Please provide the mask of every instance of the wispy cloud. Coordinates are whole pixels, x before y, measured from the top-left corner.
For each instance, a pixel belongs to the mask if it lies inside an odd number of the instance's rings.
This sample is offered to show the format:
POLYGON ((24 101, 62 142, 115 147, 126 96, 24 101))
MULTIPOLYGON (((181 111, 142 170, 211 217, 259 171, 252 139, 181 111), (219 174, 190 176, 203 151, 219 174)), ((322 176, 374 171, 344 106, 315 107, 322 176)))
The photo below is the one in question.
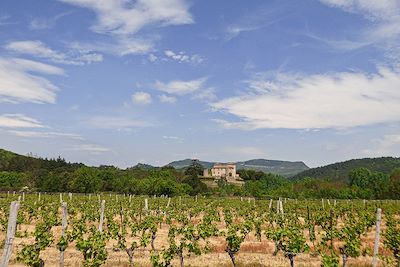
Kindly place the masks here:
POLYGON ((224 120, 217 120, 223 127, 228 128, 248 129, 271 128, 305 129, 310 128, 333 128, 350 127, 389 122, 399 122, 400 104, 400 71, 381 67, 376 74, 371 74, 355 72, 346 72, 330 74, 306 75, 280 75, 278 80, 271 80, 265 81, 269 90, 256 93, 252 90, 247 94, 218 101, 210 105, 216 110, 222 111, 240 118, 242 120, 231 122, 224 120))
POLYGON ((372 156, 385 156, 393 154, 395 154, 400 151, 400 134, 389 134, 385 135, 381 138, 377 140, 372 140, 372 143, 376 143, 376 147, 372 149, 369 148, 363 151, 365 155, 372 156))
POLYGON ((236 146, 234 147, 227 147, 223 149, 225 153, 232 154, 244 155, 253 156, 261 156, 266 154, 260 148, 248 146, 240 147, 242 146, 236 146))
POLYGON ((101 54, 93 53, 89 52, 85 53, 74 51, 70 51, 68 54, 56 51, 50 48, 40 41, 34 40, 27 40, 25 41, 16 41, 8 43, 5 48, 16 53, 28 55, 39 58, 43 58, 55 63, 67 64, 78 65, 82 65, 96 62, 100 62, 103 60, 103 56, 101 54))
POLYGON ((161 91, 171 94, 181 95, 185 95, 191 93, 192 93, 202 88, 203 85, 207 79, 208 78, 204 77, 199 79, 193 80, 184 81, 182 80, 174 80, 167 83, 159 82, 161 81, 156 81, 155 85, 155 88, 161 91))
MULTIPOLYGON (((97 19, 96 23, 91 26, 91 30, 95 32, 111 36, 117 43, 113 45, 120 47, 120 55, 136 54, 140 51, 145 52, 143 48, 150 49, 152 45, 150 40, 145 47, 142 40, 138 42, 136 35, 143 29, 152 25, 156 25, 160 26, 188 24, 193 23, 193 19, 188 10, 190 6, 183 0, 140 0, 130 3, 124 0, 116 0, 112 1, 104 0, 60 0, 62 2, 89 9, 96 13, 97 19)), ((116 50, 108 44, 107 50, 116 50)))
POLYGON ((59 132, 43 131, 29 131, 13 130, 9 130, 8 132, 19 137, 36 138, 68 138, 78 140, 83 140, 82 136, 78 134, 68 133, 59 132))
POLYGON ((231 25, 226 28, 227 38, 229 40, 234 38, 241 34, 241 33, 254 31, 259 29, 263 26, 259 25, 255 26, 235 25, 231 25))
POLYGON ((176 61, 180 63, 184 63, 199 64, 203 62, 204 60, 201 56, 196 54, 192 55, 189 55, 184 52, 175 52, 171 50, 165 50, 164 53, 165 56, 169 59, 176 61))
POLYGON ((342 40, 324 38, 316 35, 312 33, 305 33, 304 35, 309 38, 322 43, 326 45, 328 47, 335 50, 348 51, 360 49, 368 46, 373 44, 373 42, 374 41, 365 39, 365 40, 360 39, 360 37, 355 37, 354 40, 340 39, 342 40))
POLYGON ((183 139, 179 137, 175 136, 171 136, 166 135, 162 136, 163 139, 177 142, 182 143, 183 141, 183 139))
POLYGON ((256 31, 280 22, 291 16, 292 10, 296 9, 296 3, 294 2, 289 5, 282 1, 277 4, 278 2, 267 2, 262 5, 257 6, 257 9, 252 9, 240 16, 233 22, 228 25, 225 29, 225 39, 229 41, 239 36, 244 33, 249 32, 256 31))
POLYGON ((100 154, 104 153, 111 152, 111 149, 108 148, 97 144, 81 144, 72 147, 68 149, 70 150, 79 151, 85 151, 94 154, 100 154))
POLYGON ((159 98, 160 102, 165 103, 173 104, 176 103, 177 99, 175 97, 166 95, 162 94, 164 95, 160 95, 159 98))
POLYGON ((400 2, 396 0, 374 1, 376 0, 365 0, 361 1, 357 0, 350 0, 346 1, 340 0, 319 0, 323 3, 329 6, 342 9, 345 11, 362 15, 366 19, 370 21, 370 25, 363 30, 358 40, 354 40, 349 43, 343 40, 336 44, 331 39, 330 43, 334 45, 344 46, 351 46, 357 43, 362 44, 362 43, 373 44, 386 52, 387 55, 392 59, 400 60, 400 2))
POLYGON ((34 61, 16 58, 0 58, 0 102, 4 102, 19 103, 23 102, 42 103, 55 103, 57 87, 48 80, 37 74, 58 75, 63 75, 64 71, 58 67, 34 61))
POLYGON ((153 50, 153 45, 154 39, 147 39, 124 37, 122 37, 116 40, 114 39, 108 41, 87 43, 83 42, 73 42, 69 44, 70 48, 87 54, 99 52, 120 56, 145 54, 153 50))
POLYGON ((121 130, 127 130, 135 128, 151 127, 153 124, 147 121, 144 121, 132 119, 124 117, 110 116, 96 116, 98 117, 94 117, 89 120, 89 126, 96 128, 102 129, 121 130))
POLYGON ((141 92, 135 92, 132 96, 132 100, 135 104, 144 105, 150 104, 152 102, 152 98, 150 94, 146 92, 141 92))
POLYGON ((193 95, 192 99, 202 100, 204 101, 208 101, 215 100, 216 98, 215 92, 215 88, 211 87, 205 89, 203 89, 199 91, 195 94, 193 95))
POLYGON ((66 16, 72 13, 73 12, 64 12, 49 18, 35 18, 31 20, 29 24, 29 28, 32 30, 42 30, 51 28, 55 25, 57 21, 66 16))
POLYGON ((7 128, 41 128, 45 126, 39 121, 35 119, 22 114, 2 114, 4 115, 0 115, 0 127, 7 128))

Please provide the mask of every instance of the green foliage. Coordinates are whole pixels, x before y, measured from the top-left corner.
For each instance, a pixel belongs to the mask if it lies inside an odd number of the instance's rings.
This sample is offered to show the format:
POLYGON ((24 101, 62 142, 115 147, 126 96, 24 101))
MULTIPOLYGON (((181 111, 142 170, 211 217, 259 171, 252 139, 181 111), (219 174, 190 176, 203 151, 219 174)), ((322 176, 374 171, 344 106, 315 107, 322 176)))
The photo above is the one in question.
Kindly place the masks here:
POLYGON ((96 267, 100 266, 105 263, 107 257, 106 242, 107 238, 104 234, 99 232, 95 228, 91 227, 89 235, 86 239, 82 237, 77 240, 76 247, 78 250, 82 252, 84 260, 83 261, 83 266, 88 267, 96 267))
POLYGON ((390 197, 395 199, 399 198, 400 194, 400 168, 397 168, 393 170, 390 176, 389 186, 390 192, 390 197))
POLYGON ((21 188, 25 185, 27 184, 28 180, 27 174, 13 171, 10 172, 6 171, 1 171, 0 174, 0 187, 4 190, 8 190, 16 188, 20 189, 21 188))
POLYGON ((324 253, 320 256, 322 257, 322 261, 321 266, 324 267, 339 267, 339 257, 335 254, 326 254, 324 253))
POLYGON ((99 176, 100 172, 98 169, 86 167, 81 167, 74 171, 74 177, 70 185, 71 190, 74 192, 91 193, 99 191, 101 188, 101 180, 99 176))
POLYGON ((388 216, 387 223, 387 228, 384 234, 385 239, 384 243, 386 247, 392 251, 393 255, 397 262, 397 265, 400 266, 400 222, 398 218, 397 219, 392 216, 388 216))
POLYGON ((46 247, 50 246, 53 241, 53 236, 50 230, 53 225, 51 221, 47 221, 43 222, 37 222, 34 233, 35 237, 35 244, 25 245, 23 246, 22 250, 18 252, 17 256, 17 260, 20 261, 29 266, 35 267, 39 267, 44 266, 44 262, 40 257, 40 251, 44 250, 46 247))
MULTIPOLYGON (((70 163, 59 157, 55 159, 45 159, 23 156, 0 149, 0 186, 3 190, 12 191, 18 191, 27 186, 30 191, 53 192, 76 192, 83 193, 106 192, 115 192, 142 195, 166 195, 170 196, 183 195, 208 195, 213 194, 217 196, 249 196, 271 198, 283 197, 292 198, 329 198, 344 199, 348 198, 375 199, 400 198, 400 158, 385 158, 352 160, 309 170, 291 179, 278 175, 270 174, 254 170, 239 170, 238 172, 245 182, 244 186, 237 186, 220 179, 217 188, 208 188, 199 178, 203 173, 204 162, 186 160, 185 166, 190 162, 190 166, 183 172, 168 166, 160 168, 152 167, 142 164, 131 168, 121 169, 113 166, 87 167, 82 164, 70 163)), ((268 164, 279 166, 285 162, 268 161, 268 164)), ((254 164, 258 162, 265 164, 264 160, 252 160, 254 164)))
POLYGON ((192 162, 190 166, 185 170, 185 175, 192 176, 198 176, 203 175, 203 171, 204 169, 202 165, 196 160, 192 160, 192 162))
POLYGON ((374 158, 354 159, 342 162, 331 164, 321 167, 313 168, 302 172, 294 176, 293 179, 301 179, 306 177, 317 178, 329 178, 338 181, 349 182, 349 175, 352 170, 360 168, 366 168, 373 172, 381 172, 385 174, 389 174, 394 169, 400 167, 400 158, 386 157, 382 157, 380 158, 374 158))
POLYGON ((40 258, 40 251, 37 247, 36 245, 25 245, 19 253, 18 252, 17 259, 19 261, 21 261, 28 266, 35 267, 39 267, 44 266, 43 260, 41 259, 40 258))

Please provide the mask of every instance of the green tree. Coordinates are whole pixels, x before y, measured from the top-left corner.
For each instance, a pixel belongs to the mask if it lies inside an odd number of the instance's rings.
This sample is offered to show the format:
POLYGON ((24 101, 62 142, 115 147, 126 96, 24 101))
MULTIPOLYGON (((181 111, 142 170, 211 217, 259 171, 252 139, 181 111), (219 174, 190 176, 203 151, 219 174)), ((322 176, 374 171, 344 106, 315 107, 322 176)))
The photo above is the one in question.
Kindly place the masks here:
POLYGON ((202 165, 200 164, 198 160, 192 160, 192 162, 190 166, 185 170, 185 175, 203 175, 203 171, 204 169, 202 165))
POLYGON ((100 190, 102 185, 101 180, 99 176, 99 170, 95 168, 84 167, 80 167, 74 172, 73 177, 74 175, 72 182, 71 180, 70 187, 71 191, 85 193, 91 193, 96 192, 100 190))
POLYGON ((390 196, 391 197, 397 199, 399 199, 400 197, 400 168, 397 168, 393 170, 390 176, 389 186, 390 196))

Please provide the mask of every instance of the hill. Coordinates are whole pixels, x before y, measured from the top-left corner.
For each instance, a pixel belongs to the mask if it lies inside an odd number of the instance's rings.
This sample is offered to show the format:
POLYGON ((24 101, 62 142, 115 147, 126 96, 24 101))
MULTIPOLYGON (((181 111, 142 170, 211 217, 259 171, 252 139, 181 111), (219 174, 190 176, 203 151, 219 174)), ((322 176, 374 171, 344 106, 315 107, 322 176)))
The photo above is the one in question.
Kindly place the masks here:
POLYGON ((154 166, 153 166, 149 164, 139 163, 134 166, 127 169, 138 169, 151 170, 155 170, 159 168, 154 166))
MULTIPOLYGON (((237 162, 235 163, 238 170, 243 170, 241 169, 249 170, 262 171, 266 173, 278 174, 286 177, 290 177, 310 168, 302 162, 295 162, 275 160, 259 159, 252 159, 252 160, 237 162)), ((166 165, 171 166, 177 169, 183 169, 188 167, 192 163, 192 159, 183 159, 185 160, 174 161, 166 165)), ((210 168, 217 162, 198 161, 204 168, 210 168)))
POLYGON ((388 157, 381 157, 379 158, 370 158, 354 159, 342 162, 331 164, 325 166, 314 168, 309 169, 299 173, 294 176, 293 179, 299 179, 307 177, 316 178, 329 178, 334 180, 343 181, 348 181, 348 176, 351 170, 358 168, 364 167, 374 172, 380 172, 388 174, 395 168, 400 168, 400 158, 388 157))

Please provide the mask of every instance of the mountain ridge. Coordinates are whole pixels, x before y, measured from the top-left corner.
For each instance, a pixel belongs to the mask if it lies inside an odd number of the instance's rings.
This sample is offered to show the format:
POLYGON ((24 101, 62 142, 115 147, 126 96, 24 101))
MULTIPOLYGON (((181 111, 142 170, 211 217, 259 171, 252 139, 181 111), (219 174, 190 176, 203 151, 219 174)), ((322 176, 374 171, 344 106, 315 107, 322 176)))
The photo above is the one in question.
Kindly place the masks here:
MULTIPOLYGON (((275 160, 263 159, 259 158, 257 159, 249 159, 251 160, 233 162, 236 166, 238 170, 249 170, 262 171, 268 173, 278 174, 283 176, 290 177, 310 168, 303 162, 301 161, 291 161, 275 160)), ((187 168, 191 164, 194 159, 184 159, 170 162, 165 166, 171 166, 177 169, 182 169, 187 168)), ((220 163, 222 162, 217 162, 197 160, 197 162, 205 168, 211 168, 216 163, 220 163)))

